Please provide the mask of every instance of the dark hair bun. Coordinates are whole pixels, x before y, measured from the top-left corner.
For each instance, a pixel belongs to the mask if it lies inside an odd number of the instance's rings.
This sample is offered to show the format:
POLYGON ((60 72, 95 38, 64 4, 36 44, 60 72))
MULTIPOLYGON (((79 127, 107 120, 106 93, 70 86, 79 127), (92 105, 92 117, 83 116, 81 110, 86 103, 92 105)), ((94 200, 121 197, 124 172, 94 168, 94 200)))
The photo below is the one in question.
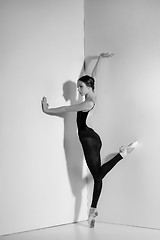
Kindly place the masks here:
POLYGON ((91 87, 94 92, 95 85, 95 81, 94 78, 88 75, 84 75, 86 76, 83 76, 78 80, 83 82, 87 85, 85 86, 91 87))

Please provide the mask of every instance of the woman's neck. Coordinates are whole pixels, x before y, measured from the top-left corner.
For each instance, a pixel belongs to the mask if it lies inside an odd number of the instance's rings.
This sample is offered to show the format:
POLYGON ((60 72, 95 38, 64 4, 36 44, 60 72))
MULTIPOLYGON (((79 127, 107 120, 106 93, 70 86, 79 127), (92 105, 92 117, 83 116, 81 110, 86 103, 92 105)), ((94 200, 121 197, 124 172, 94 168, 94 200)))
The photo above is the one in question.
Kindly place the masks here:
POLYGON ((86 94, 85 96, 85 100, 90 99, 94 99, 95 98, 95 94, 92 90, 92 92, 86 94))

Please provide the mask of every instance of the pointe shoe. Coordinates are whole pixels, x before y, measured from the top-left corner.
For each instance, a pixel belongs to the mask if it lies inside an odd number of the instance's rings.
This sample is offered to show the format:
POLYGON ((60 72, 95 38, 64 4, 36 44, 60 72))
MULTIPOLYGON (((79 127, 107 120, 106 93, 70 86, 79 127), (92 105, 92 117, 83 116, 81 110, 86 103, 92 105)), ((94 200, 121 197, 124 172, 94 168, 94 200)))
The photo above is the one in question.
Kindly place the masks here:
POLYGON ((119 152, 120 153, 122 157, 124 157, 131 153, 137 146, 138 145, 138 141, 136 141, 132 143, 127 146, 124 146, 120 147, 119 152))
POLYGON ((98 211, 97 213, 96 208, 91 208, 89 212, 88 223, 90 227, 90 228, 94 228, 95 224, 95 217, 98 216, 98 211))

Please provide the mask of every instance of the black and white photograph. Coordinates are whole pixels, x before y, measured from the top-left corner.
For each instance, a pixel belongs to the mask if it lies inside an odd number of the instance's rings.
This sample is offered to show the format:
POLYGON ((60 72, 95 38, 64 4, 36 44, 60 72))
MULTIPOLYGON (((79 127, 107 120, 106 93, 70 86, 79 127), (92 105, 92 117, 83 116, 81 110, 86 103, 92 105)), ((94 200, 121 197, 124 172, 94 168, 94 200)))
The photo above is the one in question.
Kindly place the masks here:
POLYGON ((107 240, 160 240, 160 193, 159 189, 160 175, 160 28, 160 0, 0 0, 0 143, 0 240, 107 240))

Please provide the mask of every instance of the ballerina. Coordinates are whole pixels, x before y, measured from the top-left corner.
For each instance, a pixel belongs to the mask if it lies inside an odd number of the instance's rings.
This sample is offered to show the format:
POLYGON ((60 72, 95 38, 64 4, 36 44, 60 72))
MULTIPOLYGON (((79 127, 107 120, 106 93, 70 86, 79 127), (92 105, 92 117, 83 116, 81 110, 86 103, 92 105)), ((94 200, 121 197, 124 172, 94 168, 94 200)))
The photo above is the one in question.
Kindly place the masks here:
POLYGON ((137 141, 133 142, 129 145, 120 147, 117 155, 107 162, 101 165, 101 161, 100 152, 102 146, 102 142, 100 136, 91 128, 87 126, 86 122, 88 114, 94 107, 96 103, 95 83, 95 79, 97 74, 97 70, 99 66, 102 59, 111 57, 115 54, 101 53, 98 57, 98 59, 92 72, 91 76, 87 75, 83 76, 77 80, 77 87, 80 95, 85 97, 84 101, 80 103, 67 106, 63 106, 55 108, 49 108, 48 102, 46 97, 43 97, 42 102, 42 108, 43 112, 49 115, 54 115, 65 112, 77 112, 77 122, 78 134, 80 142, 82 146, 86 162, 89 169, 93 177, 94 181, 94 186, 92 200, 91 205, 88 216, 88 223, 91 229, 95 224, 95 217, 98 216, 97 206, 98 202, 102 189, 102 180, 111 169, 120 161, 126 156, 132 152, 137 146, 138 142, 137 141))

